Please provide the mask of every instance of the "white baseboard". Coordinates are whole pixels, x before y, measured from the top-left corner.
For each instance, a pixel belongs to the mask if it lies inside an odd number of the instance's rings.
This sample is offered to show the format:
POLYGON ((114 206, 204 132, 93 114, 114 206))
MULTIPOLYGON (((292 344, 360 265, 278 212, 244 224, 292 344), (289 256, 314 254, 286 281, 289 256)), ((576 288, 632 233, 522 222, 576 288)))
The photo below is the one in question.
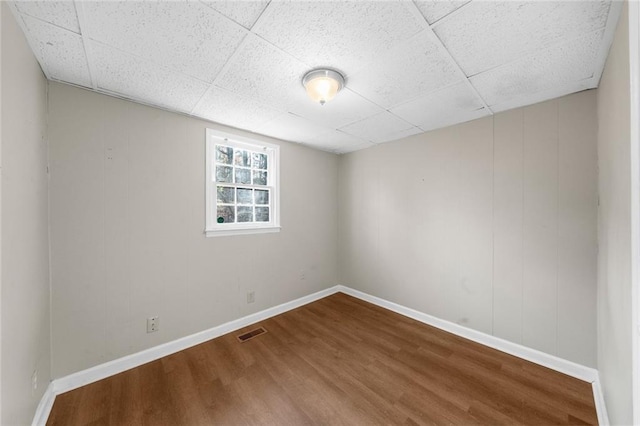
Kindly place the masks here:
POLYGON ((45 395, 41 401, 33 421, 32 426, 45 424, 54 402, 55 396, 103 379, 180 351, 242 328, 294 309, 338 292, 338 285, 300 298, 226 323, 179 339, 92 367, 52 381, 45 395))
POLYGON ((47 389, 39 405, 33 421, 34 426, 44 425, 50 413, 56 395, 81 387, 180 351, 310 303, 335 293, 341 292, 416 320, 473 341, 591 383, 594 391, 594 398, 600 425, 608 425, 608 419, 597 370, 471 329, 365 293, 342 285, 338 285, 300 298, 226 323, 219 326, 148 349, 54 380, 47 389))
POLYGON ((339 286, 339 291, 352 296, 424 323, 484 345, 549 368, 590 383, 594 382, 597 378, 597 370, 515 343, 438 318, 410 308, 365 293, 345 286, 339 286))
POLYGON ((150 362, 172 354, 250 325, 294 309, 338 292, 338 285, 300 298, 223 324, 209 329, 126 356, 73 374, 54 380, 54 389, 56 394, 63 393, 150 362))
POLYGON ((609 426, 609 420, 604 398, 600 381, 599 376, 596 379, 592 384, 595 405, 598 418, 598 422, 599 426, 609 426))
POLYGON ((49 383, 49 384, 39 403, 34 416, 32 423, 33 426, 42 426, 46 425, 47 420, 51 411, 56 395, 54 391, 53 383, 49 383))
POLYGON ((609 426, 608 416, 597 370, 543 352, 465 327, 386 300, 339 284, 339 291, 365 301, 451 333, 501 351, 554 370, 592 384, 595 406, 598 418, 598 423, 603 426, 609 426))

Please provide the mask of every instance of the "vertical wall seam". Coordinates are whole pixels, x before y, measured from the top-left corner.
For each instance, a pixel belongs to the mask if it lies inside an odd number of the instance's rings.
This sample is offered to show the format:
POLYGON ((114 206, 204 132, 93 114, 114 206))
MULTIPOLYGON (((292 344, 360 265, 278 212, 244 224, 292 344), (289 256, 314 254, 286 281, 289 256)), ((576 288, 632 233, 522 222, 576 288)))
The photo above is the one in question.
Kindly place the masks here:
MULTIPOLYGON (((128 122, 134 115, 131 104, 127 104, 126 108, 127 112, 126 116, 127 124, 125 129, 127 129, 126 136, 126 157, 127 161, 126 174, 126 189, 127 193, 126 200, 126 211, 125 215, 126 219, 125 225, 126 239, 126 265, 125 263, 126 277, 128 282, 127 289, 128 289, 126 305, 127 313, 127 318, 132 319, 132 314, 133 282, 132 277, 131 258, 132 260, 131 239, 131 176, 130 176, 132 168, 131 163, 131 131, 130 133, 131 126, 128 122)), ((133 350, 133 341, 130 334, 127 344, 127 351, 133 350)))
POLYGON ((102 127, 99 137, 102 147, 103 179, 101 191, 102 191, 103 209, 102 238, 103 251, 102 255, 103 273, 101 279, 102 284, 101 293, 103 294, 102 301, 102 315, 105 320, 100 323, 101 330, 97 330, 102 336, 101 346, 103 347, 102 355, 101 353, 98 358, 102 361, 107 357, 108 350, 107 345, 107 326, 105 325, 107 320, 107 308, 108 304, 107 289, 108 278, 107 267, 108 260, 107 251, 107 218, 108 210, 107 206, 109 202, 107 195, 108 166, 107 168, 108 154, 107 155, 108 142, 105 137, 106 123, 102 119, 99 127, 102 127))
POLYGON ((520 341, 524 344, 524 293, 525 249, 525 219, 524 215, 525 209, 525 150, 526 146, 525 139, 525 109, 521 109, 521 114, 521 190, 521 298, 520 302, 521 306, 521 322, 520 326, 521 330, 520 337, 520 341))
POLYGON ((50 82, 46 79, 45 108, 45 133, 47 152, 47 217, 48 233, 49 285, 49 370, 49 381, 53 380, 54 365, 53 348, 53 282, 52 263, 51 212, 51 181, 50 148, 49 116, 50 106, 50 82))
POLYGON ((492 210, 492 262, 491 285, 491 294, 492 298, 491 313, 491 334, 495 336, 495 207, 496 209, 495 200, 495 160, 496 156, 495 151, 495 115, 491 115, 492 125, 492 210))
POLYGON ((560 159, 560 100, 556 100, 557 120, 556 124, 557 130, 556 149, 557 153, 556 164, 557 171, 556 200, 556 270, 556 317, 555 322, 556 326, 555 341, 555 355, 558 355, 559 351, 559 276, 560 264, 559 259, 560 237, 560 159))
MULTIPOLYGON (((3 11, 3 5, 0 3, 0 336, 2 333, 2 277, 2 226, 2 182, 3 184, 2 171, 2 127, 2 76, 2 31, 1 31, 3 11)), ((2 377, 2 339, 0 338, 0 381, 2 377)), ((0 384, 0 422, 2 422, 2 401, 3 399, 1 382, 0 384)))

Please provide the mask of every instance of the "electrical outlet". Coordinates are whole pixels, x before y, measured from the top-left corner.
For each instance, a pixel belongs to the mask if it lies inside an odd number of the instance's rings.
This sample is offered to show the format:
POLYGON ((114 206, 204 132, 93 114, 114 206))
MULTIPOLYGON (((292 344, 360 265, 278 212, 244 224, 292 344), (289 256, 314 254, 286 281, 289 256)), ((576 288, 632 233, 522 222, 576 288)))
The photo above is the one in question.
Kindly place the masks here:
POLYGON ((254 303, 255 301, 255 291, 251 291, 247 292, 247 303, 254 303))
POLYGON ((150 333, 155 332, 159 330, 159 317, 155 316, 157 317, 151 317, 147 319, 147 333, 150 333))
POLYGON ((300 279, 301 281, 306 279, 306 274, 304 270, 303 269, 300 273, 300 279))
POLYGON ((38 371, 36 368, 33 373, 31 378, 32 390, 32 394, 34 394, 37 389, 38 385, 38 371))

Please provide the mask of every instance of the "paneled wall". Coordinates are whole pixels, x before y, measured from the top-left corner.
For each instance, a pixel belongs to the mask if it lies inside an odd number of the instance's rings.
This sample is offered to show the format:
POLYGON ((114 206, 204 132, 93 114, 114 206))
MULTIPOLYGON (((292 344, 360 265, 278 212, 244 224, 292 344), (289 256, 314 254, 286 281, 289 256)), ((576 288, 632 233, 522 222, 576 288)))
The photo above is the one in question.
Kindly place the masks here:
POLYGON ((1 166, 1 279, 1 374, 2 414, 0 420, 1 425, 24 425, 31 424, 36 408, 50 380, 50 342, 48 192, 46 123, 46 98, 47 82, 13 15, 5 2, 0 2, 1 25, 1 122, 2 159, 1 166), (33 389, 34 372, 36 372, 37 389, 33 389))
POLYGON ((50 83, 51 211, 53 374, 55 378, 194 333, 337 284, 337 156, 298 145, 261 138, 281 145, 281 233, 208 238, 203 235, 205 224, 205 128, 210 127, 225 130, 222 126, 59 84, 50 83), (146 317, 160 316, 160 331, 146 334, 146 317), (255 303, 247 304, 248 290, 255 290, 255 303))
POLYGON ((629 48, 629 23, 628 4, 625 3, 598 91, 598 155, 600 206, 598 225, 600 248, 598 260, 598 367, 611 424, 628 425, 633 424, 632 378, 632 318, 631 313, 632 299, 631 266, 632 261, 631 242, 631 164, 629 48))
POLYGON ((588 91, 439 130, 342 156, 339 169, 339 207, 340 283, 447 320, 592 367, 596 366, 596 275, 597 165, 596 148, 597 124, 595 91, 588 91))

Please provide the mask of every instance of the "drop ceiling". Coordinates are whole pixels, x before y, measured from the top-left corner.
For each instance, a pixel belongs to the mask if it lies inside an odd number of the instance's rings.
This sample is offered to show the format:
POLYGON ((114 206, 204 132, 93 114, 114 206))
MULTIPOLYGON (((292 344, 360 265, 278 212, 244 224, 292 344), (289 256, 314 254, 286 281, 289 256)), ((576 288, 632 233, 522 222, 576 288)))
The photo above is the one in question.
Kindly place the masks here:
POLYGON ((230 1, 15 1, 11 6, 47 78, 201 118, 245 130, 338 153, 344 153, 598 86, 622 5, 617 1, 396 1, 230 1), (302 75, 317 66, 337 69, 346 76, 346 88, 325 107, 310 101, 301 84, 302 75))

